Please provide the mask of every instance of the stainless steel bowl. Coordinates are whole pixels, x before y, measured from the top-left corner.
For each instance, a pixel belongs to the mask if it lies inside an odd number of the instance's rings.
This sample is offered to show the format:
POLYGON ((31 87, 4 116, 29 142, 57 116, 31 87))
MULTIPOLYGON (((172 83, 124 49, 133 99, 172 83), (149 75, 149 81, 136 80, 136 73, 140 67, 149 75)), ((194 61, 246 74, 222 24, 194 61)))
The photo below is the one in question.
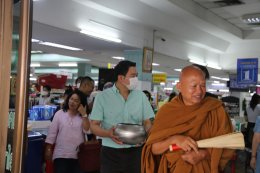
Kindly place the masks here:
POLYGON ((143 126, 141 125, 135 124, 119 123, 118 125, 117 123, 114 133, 115 137, 116 136, 125 144, 133 145, 140 144, 144 142, 146 138, 146 132, 143 126))

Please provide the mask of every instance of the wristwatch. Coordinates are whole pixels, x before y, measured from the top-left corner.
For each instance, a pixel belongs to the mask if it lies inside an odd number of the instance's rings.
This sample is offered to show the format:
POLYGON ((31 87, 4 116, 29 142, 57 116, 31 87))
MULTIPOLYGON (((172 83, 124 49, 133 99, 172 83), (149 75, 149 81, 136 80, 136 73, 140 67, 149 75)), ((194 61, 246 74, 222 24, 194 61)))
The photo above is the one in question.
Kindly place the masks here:
POLYGON ((86 114, 81 117, 83 118, 88 118, 88 114, 86 114))

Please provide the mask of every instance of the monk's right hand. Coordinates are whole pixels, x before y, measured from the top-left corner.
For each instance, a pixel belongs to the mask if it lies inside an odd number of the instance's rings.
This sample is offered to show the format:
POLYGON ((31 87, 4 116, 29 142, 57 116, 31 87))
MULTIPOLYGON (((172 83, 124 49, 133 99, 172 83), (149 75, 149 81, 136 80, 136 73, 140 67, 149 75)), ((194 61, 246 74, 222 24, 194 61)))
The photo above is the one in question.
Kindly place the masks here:
POLYGON ((174 138, 174 143, 179 147, 186 152, 193 150, 197 153, 198 153, 198 147, 196 141, 191 138, 187 136, 180 135, 176 135, 172 137, 174 138))
POLYGON ((204 149, 205 150, 200 149, 198 153, 195 153, 195 151, 191 151, 187 152, 181 156, 183 160, 193 165, 195 165, 201 161, 205 159, 209 159, 210 157, 210 155, 208 151, 204 149))
POLYGON ((122 145, 123 143, 118 137, 114 135, 114 133, 115 127, 111 127, 113 128, 109 129, 109 133, 108 131, 109 135, 109 137, 116 143, 122 145))

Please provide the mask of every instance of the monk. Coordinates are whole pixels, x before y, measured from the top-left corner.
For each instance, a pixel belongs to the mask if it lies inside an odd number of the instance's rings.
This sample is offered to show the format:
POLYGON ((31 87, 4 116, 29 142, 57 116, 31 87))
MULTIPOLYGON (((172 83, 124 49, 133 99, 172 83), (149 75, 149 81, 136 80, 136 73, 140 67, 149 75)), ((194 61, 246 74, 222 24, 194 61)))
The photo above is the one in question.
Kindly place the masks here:
POLYGON ((226 164, 233 154, 234 150, 209 148, 205 149, 199 149, 197 145, 196 141, 221 135, 233 132, 232 124, 220 101, 215 98, 209 97, 205 97, 206 89, 205 75, 197 66, 187 66, 181 71, 179 81, 177 84, 177 89, 181 93, 161 108, 160 108, 156 116, 154 123, 142 152, 142 173, 218 173, 223 170, 226 164), (181 148, 181 150, 175 151, 169 151, 169 145, 175 144, 181 148))

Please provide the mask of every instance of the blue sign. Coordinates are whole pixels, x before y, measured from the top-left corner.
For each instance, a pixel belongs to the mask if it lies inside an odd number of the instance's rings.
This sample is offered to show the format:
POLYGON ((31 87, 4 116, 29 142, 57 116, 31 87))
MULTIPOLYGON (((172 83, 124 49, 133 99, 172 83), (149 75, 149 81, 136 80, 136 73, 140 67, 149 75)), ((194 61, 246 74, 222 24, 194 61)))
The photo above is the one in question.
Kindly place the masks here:
POLYGON ((258 58, 248 58, 246 59, 238 59, 237 62, 237 83, 240 84, 249 84, 247 85, 253 84, 257 84, 258 74, 258 58))

